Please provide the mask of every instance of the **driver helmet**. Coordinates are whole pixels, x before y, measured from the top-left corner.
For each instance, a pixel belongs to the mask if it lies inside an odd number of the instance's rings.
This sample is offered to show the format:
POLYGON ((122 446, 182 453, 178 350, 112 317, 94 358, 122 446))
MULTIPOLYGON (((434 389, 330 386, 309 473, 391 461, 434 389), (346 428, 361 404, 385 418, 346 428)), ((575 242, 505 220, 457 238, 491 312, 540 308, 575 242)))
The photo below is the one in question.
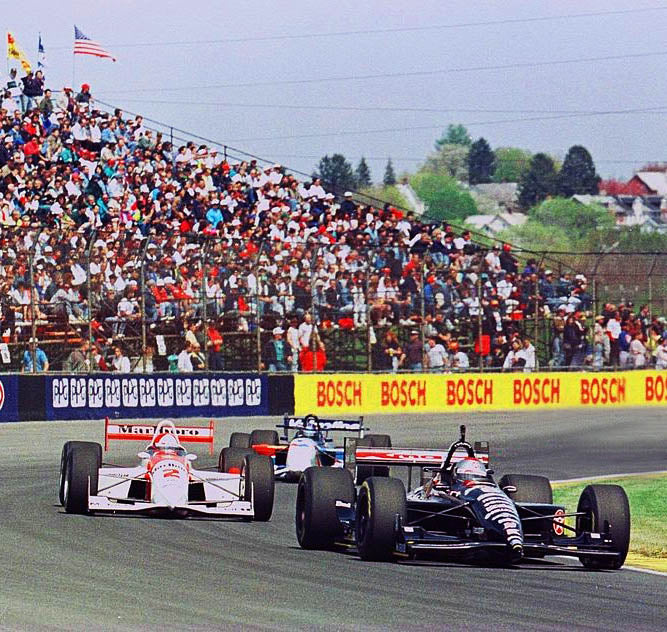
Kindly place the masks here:
POLYGON ((484 480, 488 480, 487 470, 484 464, 477 459, 468 457, 463 459, 454 465, 453 470, 453 476, 455 480, 466 481, 470 480, 475 481, 484 480))
POLYGON ((304 420, 304 426, 302 432, 302 436, 315 440, 318 436, 318 427, 317 418, 313 415, 308 415, 304 420))
POLYGON ((155 448, 162 450, 176 450, 181 447, 177 437, 171 433, 164 433, 155 439, 154 444, 155 448))

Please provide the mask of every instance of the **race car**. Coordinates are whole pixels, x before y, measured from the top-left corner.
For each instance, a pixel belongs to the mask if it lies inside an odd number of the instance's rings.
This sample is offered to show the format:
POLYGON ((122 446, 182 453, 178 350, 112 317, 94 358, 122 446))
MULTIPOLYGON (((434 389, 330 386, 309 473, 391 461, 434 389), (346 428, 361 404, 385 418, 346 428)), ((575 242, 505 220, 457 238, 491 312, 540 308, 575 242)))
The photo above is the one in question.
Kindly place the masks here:
MULTIPOLYGON (((298 482, 302 472, 309 467, 328 467, 343 468, 344 446, 333 446, 333 438, 328 435, 333 432, 355 433, 358 446, 379 447, 391 447, 391 439, 389 435, 377 434, 364 434, 363 417, 356 419, 320 419, 316 415, 310 414, 303 417, 284 415, 282 423, 275 427, 283 430, 281 437, 276 430, 254 430, 250 433, 234 432, 230 437, 229 447, 222 450, 219 459, 219 471, 231 472, 236 471, 244 457, 252 452, 272 457, 276 479, 288 482, 298 482)), ((359 466, 356 472, 356 479, 359 484, 371 475, 386 475, 389 471, 382 467, 359 466)))
POLYGON ((513 565, 528 557, 543 557, 547 555, 577 556, 585 567, 593 569, 618 569, 623 565, 628 551, 630 532, 630 514, 628 500, 623 488, 615 485, 589 485, 582 491, 576 512, 567 513, 564 506, 554 504, 550 482, 543 476, 505 475, 496 483, 488 466, 488 443, 476 443, 474 447, 465 440, 465 426, 461 426, 461 437, 446 451, 357 447, 352 439, 346 442, 346 469, 308 468, 299 481, 296 508, 296 534, 300 546, 306 549, 327 549, 338 545, 355 546, 362 560, 384 561, 438 554, 502 565, 513 565), (356 493, 350 468, 358 464, 408 467, 408 493, 400 478, 374 476, 367 479, 356 493), (415 466, 421 472, 420 484, 411 490, 412 470, 415 466))
POLYGON ((110 440, 149 440, 148 445, 138 455, 141 464, 133 467, 122 467, 107 465, 102 462, 102 445, 93 442, 71 441, 64 444, 61 457, 59 494, 61 503, 67 513, 87 514, 100 513, 135 513, 153 515, 216 517, 236 517, 248 520, 263 521, 269 520, 273 511, 274 489, 273 465, 269 457, 255 454, 246 456, 237 474, 193 469, 192 462, 198 457, 183 446, 183 442, 208 443, 212 451, 214 434, 213 421, 207 427, 189 426, 177 426, 172 420, 164 420, 155 425, 124 423, 112 423, 105 419, 105 451, 110 440))

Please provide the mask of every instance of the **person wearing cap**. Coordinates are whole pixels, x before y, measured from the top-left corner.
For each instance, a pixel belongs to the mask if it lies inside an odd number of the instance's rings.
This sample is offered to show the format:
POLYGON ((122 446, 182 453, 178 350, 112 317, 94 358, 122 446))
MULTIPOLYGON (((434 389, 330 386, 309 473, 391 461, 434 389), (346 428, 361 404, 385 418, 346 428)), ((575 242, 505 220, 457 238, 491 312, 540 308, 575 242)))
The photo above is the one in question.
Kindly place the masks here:
POLYGON ((49 362, 46 354, 39 346, 38 340, 34 337, 29 339, 29 347, 24 351, 22 365, 22 372, 26 373, 45 372, 49 371, 49 362))
POLYGON ((610 352, 610 340, 605 330, 605 317, 602 315, 597 315, 595 321, 593 335, 593 360, 592 364, 594 369, 601 369, 606 362, 608 361, 610 352))
POLYGON ((284 330, 279 325, 272 330, 273 338, 267 342, 263 350, 263 357, 262 368, 268 368, 268 372, 285 371, 289 370, 289 365, 292 361, 292 356, 287 344, 283 338, 284 330))
POLYGON ((415 329, 410 331, 409 341, 405 347, 405 361, 408 369, 414 371, 419 371, 423 370, 424 351, 424 347, 418 330, 415 329))

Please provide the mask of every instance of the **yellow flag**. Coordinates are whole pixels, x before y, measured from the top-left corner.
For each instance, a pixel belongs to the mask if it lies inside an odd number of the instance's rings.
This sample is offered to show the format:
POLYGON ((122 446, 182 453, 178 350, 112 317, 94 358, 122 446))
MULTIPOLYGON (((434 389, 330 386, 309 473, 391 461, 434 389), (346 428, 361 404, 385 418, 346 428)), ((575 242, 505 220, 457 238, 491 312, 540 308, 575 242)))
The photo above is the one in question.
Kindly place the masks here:
POLYGON ((25 53, 19 48, 13 35, 9 32, 7 32, 7 59, 15 59, 19 61, 24 71, 27 73, 31 71, 31 65, 25 53))

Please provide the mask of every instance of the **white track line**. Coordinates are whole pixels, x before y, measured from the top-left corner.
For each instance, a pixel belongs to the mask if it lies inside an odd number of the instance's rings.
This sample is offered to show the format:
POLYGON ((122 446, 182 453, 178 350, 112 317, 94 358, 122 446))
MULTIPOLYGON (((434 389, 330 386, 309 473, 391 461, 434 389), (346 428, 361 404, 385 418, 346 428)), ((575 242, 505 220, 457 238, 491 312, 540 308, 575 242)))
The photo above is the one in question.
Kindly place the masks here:
POLYGON ((667 474, 667 470, 659 470, 655 471, 640 472, 626 473, 612 474, 593 476, 588 476, 566 479, 556 480, 550 481, 553 483, 563 483, 580 482, 592 480, 599 480, 620 478, 661 474, 667 474))

